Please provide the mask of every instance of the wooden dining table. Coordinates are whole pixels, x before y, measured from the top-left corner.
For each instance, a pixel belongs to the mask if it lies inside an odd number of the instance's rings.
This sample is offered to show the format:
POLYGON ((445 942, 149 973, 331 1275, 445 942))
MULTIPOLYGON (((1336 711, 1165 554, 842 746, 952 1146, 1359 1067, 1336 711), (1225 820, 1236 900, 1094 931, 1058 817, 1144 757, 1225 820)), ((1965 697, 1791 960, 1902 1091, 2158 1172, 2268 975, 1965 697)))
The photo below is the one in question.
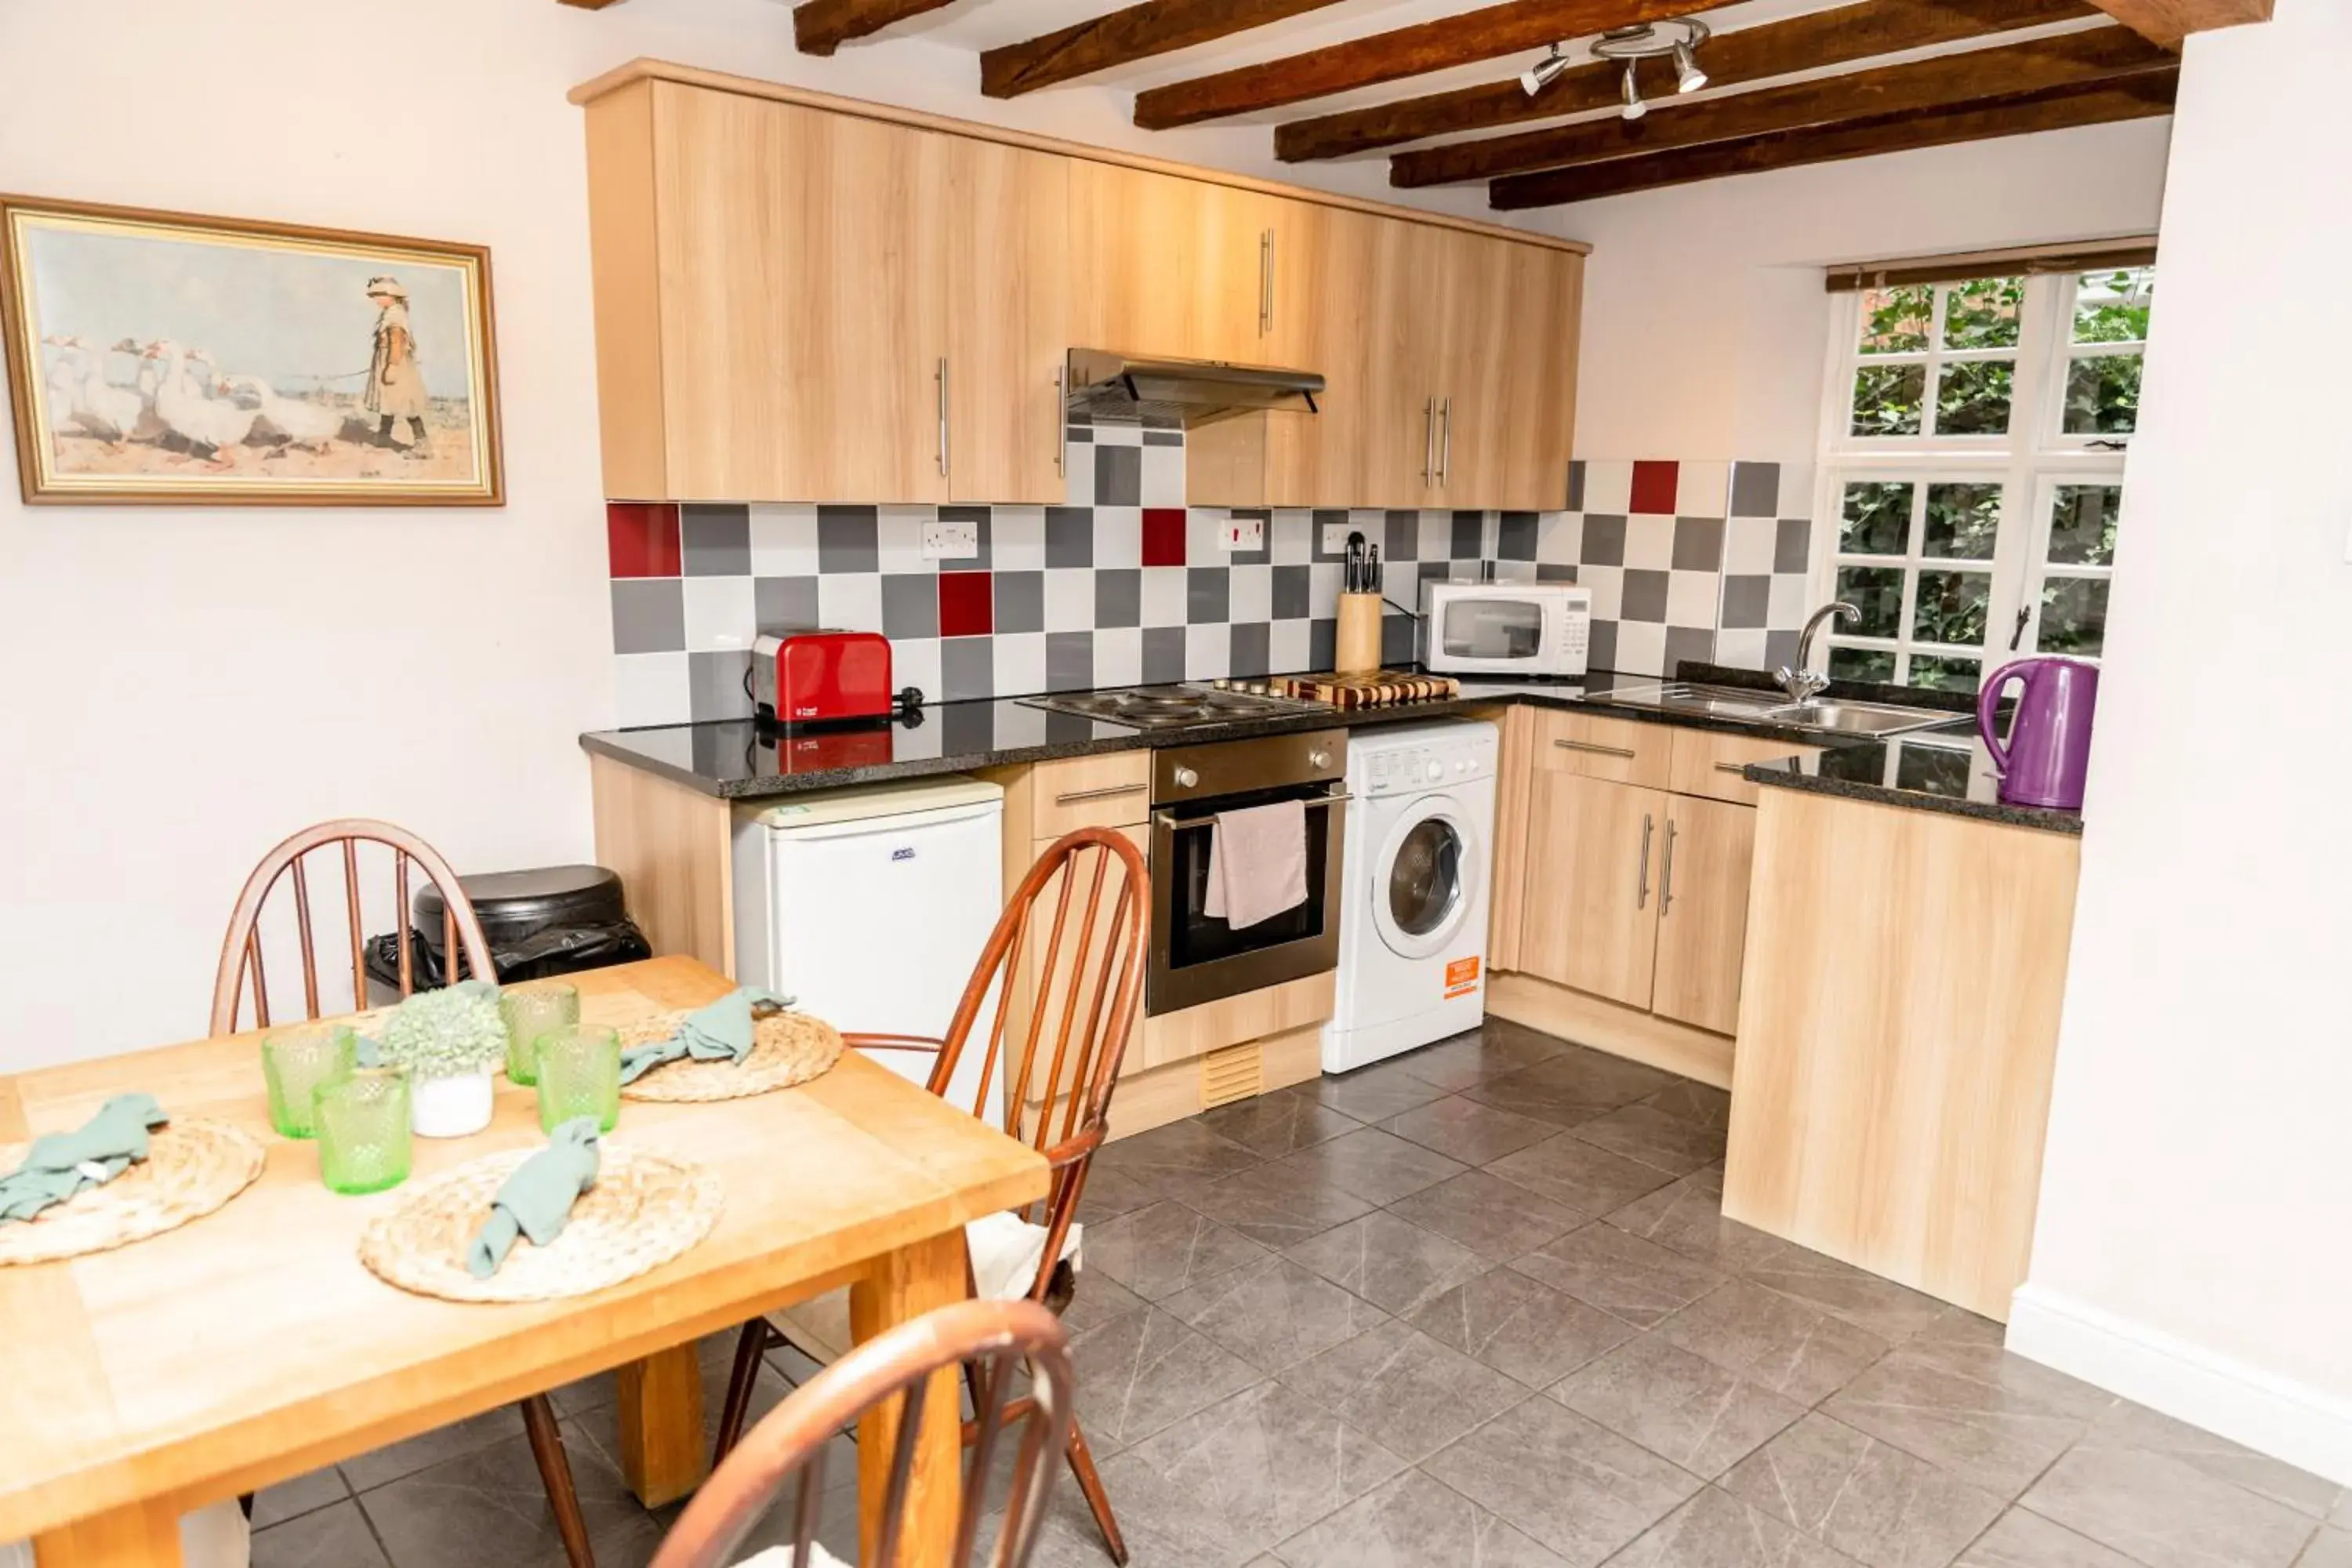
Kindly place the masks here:
MULTIPOLYGON (((463 1304, 412 1294, 377 1279, 358 1259, 362 1228, 402 1202, 418 1181, 485 1154, 541 1142, 532 1091, 499 1080, 492 1125, 471 1138, 417 1141, 410 1182, 372 1196, 337 1196, 320 1184, 316 1146, 271 1131, 255 1031, 0 1078, 0 1143, 79 1126, 111 1094, 144 1089, 174 1116, 233 1121, 262 1141, 268 1159, 259 1179, 216 1212, 146 1241, 68 1261, 0 1268, 0 1542, 30 1537, 40 1568, 179 1564, 178 1516, 604 1370, 618 1368, 624 1473, 651 1507, 689 1493, 708 1468, 696 1339, 844 1285, 859 1341, 967 1293, 963 1223, 1045 1195, 1049 1172, 1042 1156, 854 1052, 812 1083, 739 1100, 693 1104, 626 1100, 608 1142, 698 1163, 719 1176, 724 1205, 711 1233, 680 1257, 626 1283, 583 1296, 527 1304, 463 1304)), ((956 1378, 935 1377, 919 1434, 902 1562, 945 1562, 961 1494, 956 1378)), ((670 957, 576 974, 585 1021, 614 1023, 715 1000, 731 983, 695 960, 670 957)), ((861 1510, 879 1506, 897 1427, 895 1409, 868 1418, 859 1440, 861 1510)), ((869 1552, 877 1521, 861 1513, 869 1552)))

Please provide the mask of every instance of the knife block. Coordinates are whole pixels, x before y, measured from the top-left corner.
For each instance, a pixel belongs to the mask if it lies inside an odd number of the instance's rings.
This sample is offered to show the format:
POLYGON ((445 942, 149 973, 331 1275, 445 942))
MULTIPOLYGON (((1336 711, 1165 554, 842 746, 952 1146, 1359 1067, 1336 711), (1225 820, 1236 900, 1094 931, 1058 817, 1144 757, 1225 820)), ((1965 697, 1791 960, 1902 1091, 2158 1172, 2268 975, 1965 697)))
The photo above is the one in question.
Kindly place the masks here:
POLYGON ((1381 644, 1382 596, 1376 593, 1341 593, 1338 598, 1334 670, 1339 674, 1375 671, 1381 667, 1381 644))

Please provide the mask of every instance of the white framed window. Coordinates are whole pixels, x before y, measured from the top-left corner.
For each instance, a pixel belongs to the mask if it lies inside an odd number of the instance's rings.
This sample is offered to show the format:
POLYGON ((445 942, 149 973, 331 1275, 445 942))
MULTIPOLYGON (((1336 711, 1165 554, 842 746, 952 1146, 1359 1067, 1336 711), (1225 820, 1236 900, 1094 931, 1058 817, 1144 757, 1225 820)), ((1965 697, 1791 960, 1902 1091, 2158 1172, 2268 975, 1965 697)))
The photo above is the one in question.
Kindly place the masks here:
POLYGON ((1852 602, 1863 612, 1859 625, 1831 624, 1827 668, 1834 677, 1968 690, 2007 658, 2040 652, 2100 657, 2121 505, 2125 455, 2134 429, 2155 268, 2137 267, 2078 273, 2010 275, 1863 289, 1841 294, 1833 310, 1816 526, 1816 596, 1852 602))

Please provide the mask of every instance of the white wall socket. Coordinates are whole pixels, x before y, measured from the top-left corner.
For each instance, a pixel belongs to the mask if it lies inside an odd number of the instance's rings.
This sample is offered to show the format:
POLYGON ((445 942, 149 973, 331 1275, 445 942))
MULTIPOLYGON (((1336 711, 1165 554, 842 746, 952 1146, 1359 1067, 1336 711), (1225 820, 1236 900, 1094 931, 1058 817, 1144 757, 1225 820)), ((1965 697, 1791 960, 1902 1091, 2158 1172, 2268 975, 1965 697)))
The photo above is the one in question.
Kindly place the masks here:
POLYGON ((1321 552, 1325 556, 1345 557, 1349 532, 1360 531, 1352 523, 1339 522, 1321 524, 1321 552))
POLYGON ((933 521, 923 524, 920 543, 921 558, 928 560, 955 560, 975 558, 979 552, 977 522, 970 521, 933 521))
POLYGON ((1265 547, 1265 521, 1261 519, 1229 518, 1222 529, 1223 548, 1229 552, 1262 551, 1265 547))

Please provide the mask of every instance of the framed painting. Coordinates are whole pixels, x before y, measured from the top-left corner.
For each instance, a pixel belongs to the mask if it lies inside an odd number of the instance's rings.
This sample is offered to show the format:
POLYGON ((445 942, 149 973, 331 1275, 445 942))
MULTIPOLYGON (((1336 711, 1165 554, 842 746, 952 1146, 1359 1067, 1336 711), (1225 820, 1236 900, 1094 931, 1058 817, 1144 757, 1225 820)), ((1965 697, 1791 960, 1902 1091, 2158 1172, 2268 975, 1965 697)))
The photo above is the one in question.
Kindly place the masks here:
POLYGON ((489 260, 487 247, 0 195, 0 346, 5 346, 22 491, 28 504, 503 505, 489 260))

